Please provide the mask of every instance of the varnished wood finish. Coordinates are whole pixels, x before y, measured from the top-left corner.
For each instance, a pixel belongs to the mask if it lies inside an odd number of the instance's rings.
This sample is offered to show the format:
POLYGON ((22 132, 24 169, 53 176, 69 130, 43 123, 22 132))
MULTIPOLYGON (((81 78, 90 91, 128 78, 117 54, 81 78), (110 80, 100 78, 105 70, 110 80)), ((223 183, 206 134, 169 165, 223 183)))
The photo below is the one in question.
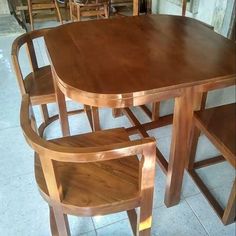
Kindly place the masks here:
POLYGON ((133 0, 133 16, 135 16, 139 15, 139 0, 133 0))
POLYGON ((48 0, 48 2, 37 1, 31 0, 27 0, 28 6, 29 15, 30 19, 31 30, 34 30, 34 21, 33 19, 34 11, 43 10, 49 10, 54 9, 61 24, 62 24, 62 19, 59 8, 57 1, 58 0, 48 0))
MULTIPOLYGON (((153 121, 158 120, 158 119, 160 115, 160 102, 156 102, 152 104, 152 108, 151 111, 146 107, 148 106, 143 105, 141 108, 146 110, 145 112, 148 114, 149 118, 153 120, 153 121), (151 112, 151 115, 150 113, 151 112)), ((203 95, 201 105, 201 109, 204 109, 206 104, 207 97, 207 93, 206 91, 203 95)), ((214 27, 201 21, 195 19, 195 21, 201 24, 209 29, 214 30, 214 27)), ((184 1, 183 2, 183 10, 182 14, 185 15, 186 7, 186 2, 185 0, 185 4, 184 1), (184 6, 185 5, 185 8, 184 6)))
POLYGON ((139 133, 138 129, 139 130, 141 128, 147 131, 150 130, 162 127, 168 125, 172 124, 173 120, 173 115, 165 115, 167 116, 163 116, 157 121, 152 121, 147 123, 135 125, 125 129, 131 135, 139 133))
POLYGON ((186 15, 187 1, 188 0, 182 0, 182 16, 185 16, 186 15))
MULTIPOLYGON (((138 120, 129 108, 125 108, 124 110, 123 108, 123 112, 127 117, 133 126, 136 127, 136 130, 141 137, 149 137, 148 133, 147 132, 142 126, 139 122, 138 120)), ((168 164, 164 157, 158 148, 156 148, 157 159, 156 159, 159 165, 165 174, 166 172, 167 174, 168 164)))
POLYGON ((193 134, 192 145, 193 150, 190 154, 190 160, 188 166, 188 170, 191 176, 202 192, 208 201, 212 206, 224 224, 229 224, 235 221, 236 213, 235 215, 236 197, 235 180, 228 200, 228 203, 225 209, 222 208, 213 195, 208 189, 195 170, 195 169, 200 168, 213 164, 217 163, 225 158, 235 169, 236 167, 236 121, 236 104, 229 104, 222 106, 198 111, 194 113, 194 123, 193 132, 196 134, 193 134), (206 160, 194 163, 197 142, 199 134, 201 130, 215 146, 221 152, 223 156, 220 156, 206 160))
POLYGON ((231 41, 224 38, 193 19, 177 16, 148 15, 116 19, 74 23, 58 27, 49 32, 45 38, 48 51, 55 73, 55 79, 60 90, 67 96, 74 100, 91 106, 100 107, 121 108, 135 106, 175 98, 175 105, 173 121, 173 134, 167 176, 166 202, 167 206, 171 206, 179 202, 184 166, 188 162, 190 133, 193 111, 200 108, 202 99, 202 93, 210 90, 235 84, 236 72, 236 57, 235 53, 236 45, 231 41), (61 52, 64 56, 62 61, 60 57, 61 52), (96 35, 103 35, 97 39, 96 35), (70 60, 72 55, 75 60, 70 60), (96 63, 93 62, 96 57, 96 63), (60 48, 60 52, 56 48, 60 48))
POLYGON ((235 211, 236 207, 236 180, 235 180, 232 187, 229 197, 227 205, 224 211, 224 213, 222 218, 222 222, 226 225, 230 224, 235 221, 236 221, 236 215, 235 211))
POLYGON ((195 112, 194 118, 196 126, 206 135, 222 154, 232 166, 236 168, 236 141, 235 143, 236 135, 236 104, 235 103, 217 107, 211 108, 204 111, 199 111, 195 112))
MULTIPOLYGON (((13 68, 14 68, 21 95, 29 94, 31 101, 32 105, 40 105, 43 122, 39 127, 39 131, 40 135, 43 135, 44 129, 50 124, 54 121, 59 118, 58 115, 56 115, 49 117, 49 116, 46 104, 56 102, 56 97, 54 87, 52 74, 50 65, 46 65, 41 67, 38 66, 37 56, 33 41, 38 39, 44 37, 45 33, 51 29, 40 29, 42 30, 37 30, 26 33, 16 38, 13 43, 11 52, 13 68), (19 54, 20 50, 25 46, 27 51, 30 65, 31 69, 30 73, 24 77, 20 63, 21 65, 19 54)), ((79 113, 84 111, 82 109, 80 110, 68 112, 68 114, 74 114, 79 113)))
POLYGON ((236 57, 234 52, 236 48, 235 44, 215 33, 195 20, 184 17, 147 15, 117 19, 82 22, 77 22, 56 28, 48 33, 45 39, 51 61, 56 72, 57 79, 63 92, 73 99, 93 106, 122 107, 128 107, 134 105, 141 105, 145 103, 154 101, 158 93, 163 91, 201 84, 201 83, 221 81, 225 78, 235 78, 236 69, 235 64, 236 57), (72 64, 70 59, 72 54, 75 57, 72 64), (66 60, 60 60, 61 52, 66 60), (95 35, 102 35, 98 39, 95 35), (172 39, 167 42, 167 38, 172 39), (84 65, 94 65, 87 67, 84 65), (93 62, 96 57, 96 63, 93 62), (106 47, 99 46, 106 45, 106 47))
POLYGON ((31 125, 34 118, 28 95, 26 93, 22 98, 21 112, 20 116, 21 126, 25 137, 28 143, 35 151, 35 177, 40 192, 42 196, 48 203, 50 207, 50 215, 51 229, 52 233, 63 235, 70 235, 67 214, 83 216, 90 216, 108 214, 126 210, 130 213, 135 214, 134 208, 140 207, 140 215, 135 217, 133 215, 131 221, 135 227, 133 227, 135 235, 150 235, 150 231, 152 220, 152 209, 155 169, 155 139, 149 138, 134 141, 130 141, 128 134, 123 128, 101 131, 74 136, 70 136, 46 141, 36 134, 31 125), (136 156, 140 154, 140 159, 136 156))
POLYGON ((97 131, 100 130, 99 113, 99 112, 98 108, 94 107, 91 107, 87 105, 85 105, 84 108, 86 113, 91 127, 93 131, 97 131))
POLYGON ((225 161, 225 158, 221 155, 216 157, 215 157, 199 161, 194 163, 193 167, 194 169, 198 169, 204 167, 206 167, 210 165, 220 163, 225 161))
POLYGON ((79 3, 78 1, 74 0, 69 0, 70 10, 70 15, 71 21, 75 21, 73 20, 80 21, 81 19, 81 17, 87 17, 96 16, 102 18, 108 18, 108 2, 106 1, 100 1, 96 0, 96 2, 92 1, 88 1, 85 3, 79 3))

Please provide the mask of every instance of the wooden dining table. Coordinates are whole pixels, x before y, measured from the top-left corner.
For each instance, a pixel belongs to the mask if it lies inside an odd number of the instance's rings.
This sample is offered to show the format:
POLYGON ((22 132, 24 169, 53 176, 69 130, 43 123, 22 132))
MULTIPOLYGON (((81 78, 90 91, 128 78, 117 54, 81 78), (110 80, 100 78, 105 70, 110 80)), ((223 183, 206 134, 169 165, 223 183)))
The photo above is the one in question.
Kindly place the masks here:
MULTIPOLYGON (((165 204, 169 207, 179 203, 184 170, 188 162, 189 152, 189 141, 191 137, 192 116, 194 111, 200 108, 202 94, 208 91, 236 84, 236 44, 211 30, 193 19, 181 16, 159 15, 146 15, 104 20, 70 23, 55 28, 48 32, 45 38, 46 45, 51 64, 54 77, 62 129, 64 135, 69 135, 69 128, 66 110, 65 96, 93 108, 104 107, 115 109, 121 114, 125 114, 132 123, 132 127, 126 129, 131 134, 137 133, 144 137, 148 136, 147 130, 173 123, 169 162, 166 161, 159 149, 157 149, 157 161, 167 176, 165 196, 165 204), (166 100, 171 98, 175 100, 173 115, 165 116, 145 124, 141 124, 131 111, 130 107, 143 105, 149 103, 166 100)), ((98 126, 98 116, 93 113, 93 123, 98 126)))

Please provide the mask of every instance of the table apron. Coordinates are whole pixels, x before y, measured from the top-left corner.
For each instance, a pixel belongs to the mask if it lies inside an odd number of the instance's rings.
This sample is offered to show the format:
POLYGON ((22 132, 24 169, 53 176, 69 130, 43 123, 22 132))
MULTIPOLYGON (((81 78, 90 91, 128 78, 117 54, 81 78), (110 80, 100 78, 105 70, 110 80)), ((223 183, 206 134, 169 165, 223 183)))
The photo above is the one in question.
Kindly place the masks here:
POLYGON ((71 88, 65 88, 57 79, 57 84, 60 89, 66 96, 70 98, 74 101, 84 104, 96 107, 120 108, 130 107, 134 106, 138 106, 154 102, 159 102, 161 101, 179 97, 183 95, 185 89, 192 87, 194 92, 206 92, 212 90, 226 87, 231 86, 236 84, 236 75, 231 77, 221 78, 217 81, 209 81, 201 84, 179 88, 171 88, 165 91, 159 91, 148 94, 148 93, 139 96, 131 95, 126 97, 118 94, 116 98, 114 94, 95 94, 82 91, 77 89, 71 88))

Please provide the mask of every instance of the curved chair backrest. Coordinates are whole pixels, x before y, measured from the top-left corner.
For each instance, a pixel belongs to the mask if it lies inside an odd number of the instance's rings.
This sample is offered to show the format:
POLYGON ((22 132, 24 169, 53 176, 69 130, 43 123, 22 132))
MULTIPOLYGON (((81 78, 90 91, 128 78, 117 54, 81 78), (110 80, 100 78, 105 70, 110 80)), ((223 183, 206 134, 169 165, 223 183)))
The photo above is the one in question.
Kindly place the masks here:
POLYGON ((20 116, 20 123, 25 137, 29 145, 41 156, 43 156, 49 160, 52 160, 64 162, 73 162, 80 163, 89 162, 102 161, 120 158, 127 156, 140 154, 143 155, 150 155, 153 151, 153 147, 155 147, 155 138, 146 138, 139 140, 132 141, 128 141, 123 143, 107 145, 99 147, 81 148, 83 147, 71 147, 59 145, 46 140, 42 138, 37 134, 34 122, 35 121, 34 116, 30 102, 29 94, 22 95, 22 100, 20 116))
POLYGON ((33 40, 42 37, 44 37, 45 33, 49 31, 51 29, 47 28, 46 29, 42 29, 29 32, 23 34, 15 39, 12 45, 12 47, 11 54, 13 67, 15 71, 20 89, 21 93, 21 94, 25 94, 26 90, 24 84, 24 80, 22 71, 20 66, 19 59, 19 52, 22 46, 26 45, 26 48, 30 64, 32 71, 33 72, 37 71, 39 67, 34 46, 33 40))

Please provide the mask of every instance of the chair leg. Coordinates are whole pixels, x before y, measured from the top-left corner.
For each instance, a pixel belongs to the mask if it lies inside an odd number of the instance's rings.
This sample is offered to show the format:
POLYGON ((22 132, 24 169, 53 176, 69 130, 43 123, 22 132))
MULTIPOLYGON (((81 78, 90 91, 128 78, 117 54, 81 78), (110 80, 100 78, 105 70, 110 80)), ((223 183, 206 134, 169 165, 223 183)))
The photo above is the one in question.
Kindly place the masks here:
POLYGON ((73 23, 73 14, 72 16, 73 12, 73 9, 71 9, 75 6, 73 6, 71 0, 69 0, 69 5, 70 15, 70 19, 73 23))
POLYGON ((117 118, 123 116, 123 114, 122 109, 117 108, 113 108, 112 110, 112 114, 113 118, 117 118))
POLYGON ((152 121, 155 121, 159 119, 159 114, 160 106, 160 102, 156 102, 152 103, 152 121))
POLYGON ((92 115, 93 130, 96 131, 97 131, 101 130, 100 126, 99 115, 99 109, 96 107, 91 107, 92 115))
POLYGON ((30 20, 31 29, 33 32, 34 28, 33 20, 32 9, 32 0, 28 0, 28 8, 30 20))
POLYGON ((60 23, 63 24, 62 18, 61 15, 57 1, 58 0, 53 0, 53 2, 54 2, 57 13, 60 23))
POLYGON ((104 12, 105 18, 108 18, 108 5, 106 4, 104 4, 104 12))
POLYGON ((100 130, 99 113, 98 109, 97 107, 87 106, 89 105, 84 105, 84 110, 87 115, 92 131, 96 131, 100 130))
POLYGON ((142 209, 142 207, 140 207, 140 213, 139 218, 137 222, 137 231, 136 235, 139 236, 150 236, 151 234, 152 217, 152 209, 142 209))
POLYGON ((226 225, 233 223, 235 221, 236 213, 236 180, 235 180, 232 187, 231 191, 226 208, 225 207, 224 213, 222 219, 223 223, 226 225))
POLYGON ((135 210, 135 209, 128 210, 127 212, 131 226, 133 233, 136 236, 150 236, 151 234, 152 213, 152 205, 151 208, 147 208, 149 209, 149 211, 146 209, 144 212, 140 206, 140 213, 138 218, 136 211, 135 210))
POLYGON ((93 131, 92 117, 91 108, 89 105, 84 105, 84 110, 86 114, 92 130, 93 131))
POLYGON ((153 187, 144 190, 143 197, 140 207, 140 211, 139 216, 137 220, 137 231, 136 235, 139 236, 150 236, 151 234, 152 217, 153 195, 154 190, 153 187))
POLYGON ((40 104, 41 115, 44 123, 46 124, 47 123, 49 119, 49 115, 48 111, 47 106, 46 104, 42 104, 41 106, 40 104))
POLYGON ((80 7, 79 5, 75 8, 77 8, 77 20, 80 21, 81 20, 81 16, 80 7))
POLYGON ((49 206, 50 221, 51 234, 54 236, 59 236, 59 233, 57 227, 55 218, 53 210, 53 208, 49 206))
POLYGON ((136 209, 132 209, 127 211, 127 215, 128 215, 131 227, 134 235, 136 235, 137 227, 137 214, 135 210, 136 209))
POLYGON ((58 207, 54 206, 55 207, 50 207, 50 221, 51 231, 53 236, 70 236, 69 224, 68 219, 66 214, 63 214, 62 210, 58 207))
POLYGON ((191 136, 189 142, 190 143, 189 148, 190 148, 189 151, 189 158, 186 162, 186 167, 188 170, 192 170, 194 166, 195 159, 196 153, 198 142, 198 141, 201 131, 193 124, 194 127, 192 129, 191 136))
POLYGON ((204 110, 206 105, 207 97, 208 92, 207 94, 207 92, 203 92, 202 95, 201 108, 201 110, 204 110))

